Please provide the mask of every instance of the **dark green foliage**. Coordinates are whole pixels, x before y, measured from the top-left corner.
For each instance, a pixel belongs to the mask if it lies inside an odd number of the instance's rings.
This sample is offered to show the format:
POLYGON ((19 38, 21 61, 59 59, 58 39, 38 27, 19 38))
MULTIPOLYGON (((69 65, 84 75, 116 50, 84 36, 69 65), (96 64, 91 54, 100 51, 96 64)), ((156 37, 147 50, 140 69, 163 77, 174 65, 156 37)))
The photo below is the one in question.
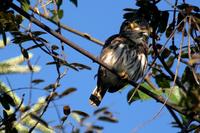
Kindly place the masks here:
POLYGON ((7 12, 0 11, 0 35, 1 33, 3 38, 4 44, 5 46, 7 41, 6 36, 6 32, 16 31, 19 30, 19 23, 20 25, 22 21, 22 17, 19 15, 15 15, 13 11, 5 11, 7 12))
POLYGON ((157 83, 159 87, 164 88, 170 88, 170 77, 166 76, 166 75, 162 73, 155 76, 156 83, 157 83))
POLYGON ((86 113, 82 111, 78 110, 73 110, 72 113, 75 113, 85 118, 88 117, 90 116, 86 113))
POLYGON ((59 10, 60 8, 60 7, 62 4, 63 0, 57 0, 56 3, 59 10))
POLYGON ((12 0, 0 0, 0 11, 6 11, 10 8, 10 4, 14 1, 12 0))
POLYGON ((30 1, 28 0, 16 0, 19 1, 23 10, 27 12, 29 9, 30 1))
POLYGON ((29 41, 35 40, 40 41, 46 43, 48 42, 44 39, 38 36, 45 34, 47 33, 40 31, 33 31, 32 30, 31 35, 27 32, 21 32, 17 31, 13 32, 13 30, 11 33, 14 37, 13 41, 12 39, 13 43, 19 44, 29 41))
POLYGON ((16 105, 12 97, 9 95, 5 93, 1 93, 3 94, 0 94, 0 101, 1 105, 5 108, 3 109, 9 110, 10 109, 10 105, 11 106, 15 107, 16 105))
POLYGON ((17 131, 15 127, 13 126, 13 122, 16 121, 16 117, 15 114, 10 114, 9 116, 5 110, 3 110, 3 119, 0 121, 2 121, 2 125, 6 126, 5 127, 5 132, 8 133, 17 133, 17 131))
POLYGON ((63 97, 68 95, 76 91, 78 89, 74 88, 68 88, 62 92, 59 96, 59 97, 63 97))
POLYGON ((115 118, 105 116, 101 116, 97 119, 99 120, 108 122, 117 123, 119 121, 115 118))
POLYGON ((129 9, 131 8, 123 9, 128 12, 125 15, 124 13, 124 18, 126 19, 130 19, 139 18, 137 17, 147 20, 152 28, 152 29, 158 33, 162 33, 165 32, 166 28, 168 23, 169 15, 168 11, 162 11, 158 9, 156 5, 159 1, 155 2, 150 0, 137 0, 136 5, 139 6, 139 9, 129 9))
POLYGON ((38 84, 44 82, 44 80, 42 79, 35 79, 31 81, 33 82, 31 83, 38 84))

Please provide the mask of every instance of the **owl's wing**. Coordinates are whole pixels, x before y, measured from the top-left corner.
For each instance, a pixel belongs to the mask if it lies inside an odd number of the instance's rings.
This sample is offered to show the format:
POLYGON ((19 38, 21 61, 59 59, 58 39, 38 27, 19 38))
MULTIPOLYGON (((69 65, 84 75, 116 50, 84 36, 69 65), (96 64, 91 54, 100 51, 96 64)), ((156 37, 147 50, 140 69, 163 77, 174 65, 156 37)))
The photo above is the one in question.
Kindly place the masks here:
MULTIPOLYGON (((100 58, 103 62, 112 67, 115 67, 117 62, 121 60, 120 59, 123 55, 127 46, 126 43, 127 43, 127 39, 124 37, 120 35, 114 35, 107 39, 107 40, 104 47, 103 48, 101 52, 100 58)), ((119 65, 121 66, 120 63, 119 65)))
POLYGON ((117 71, 119 75, 124 74, 124 73, 127 74, 128 78, 136 82, 143 74, 147 64, 147 58, 144 45, 146 46, 146 44, 137 44, 137 43, 130 40, 125 37, 121 36, 117 35, 119 36, 114 35, 116 36, 112 36, 110 40, 109 38, 106 45, 103 49, 101 53, 101 60, 105 63, 112 67, 115 71, 117 71))

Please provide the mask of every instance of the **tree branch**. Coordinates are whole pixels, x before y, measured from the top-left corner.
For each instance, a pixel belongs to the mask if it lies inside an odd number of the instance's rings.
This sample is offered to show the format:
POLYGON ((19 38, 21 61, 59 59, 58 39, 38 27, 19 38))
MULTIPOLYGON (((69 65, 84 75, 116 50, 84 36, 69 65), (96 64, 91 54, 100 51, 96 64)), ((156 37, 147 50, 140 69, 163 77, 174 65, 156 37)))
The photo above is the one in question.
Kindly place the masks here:
POLYGON ((178 125, 183 131, 185 128, 175 113, 171 108, 167 107, 167 108, 169 112, 172 116, 178 125))
MULTIPOLYGON (((111 67, 104 63, 99 59, 95 57, 87 51, 81 48, 76 44, 63 37, 63 36, 56 32, 52 29, 42 23, 33 17, 31 16, 23 10, 17 6, 13 3, 9 6, 12 8, 17 12, 24 16, 24 17, 28 19, 32 22, 58 39, 62 41, 66 44, 74 49, 92 60, 97 63, 104 67, 115 74, 120 77, 111 67)), ((191 118, 199 122, 200 122, 200 121, 197 115, 192 115, 181 108, 174 105, 168 102, 167 101, 166 106, 167 106, 176 111, 182 114, 188 116, 192 116, 189 118, 191 118)), ((141 86, 140 85, 139 90, 140 90, 144 93, 153 98, 157 101, 164 104, 165 100, 162 96, 159 96, 153 93, 145 88, 141 86)), ((138 85, 138 84, 134 82, 129 79, 128 78, 127 82, 135 87, 138 85)))
MULTIPOLYGON (((71 28, 61 23, 60 22, 60 27, 68 31, 84 38, 89 40, 102 46, 104 45, 104 43, 94 38, 90 35, 86 33, 83 33, 74 29, 71 28)), ((40 13, 33 8, 34 7, 29 7, 29 9, 38 15, 51 22, 54 24, 58 25, 58 22, 57 22, 53 20, 49 17, 45 15, 40 13)))

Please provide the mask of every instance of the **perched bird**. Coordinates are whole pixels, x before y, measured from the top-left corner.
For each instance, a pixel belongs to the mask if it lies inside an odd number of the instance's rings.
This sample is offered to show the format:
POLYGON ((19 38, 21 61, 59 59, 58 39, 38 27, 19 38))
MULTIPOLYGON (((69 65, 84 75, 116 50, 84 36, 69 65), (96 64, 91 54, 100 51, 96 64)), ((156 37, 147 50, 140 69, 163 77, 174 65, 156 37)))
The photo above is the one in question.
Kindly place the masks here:
POLYGON ((147 64, 148 43, 148 39, 150 32, 149 28, 148 23, 143 20, 137 19, 139 20, 125 20, 122 25, 119 34, 114 35, 107 39, 103 48, 100 55, 100 59, 105 63, 115 70, 122 78, 120 78, 105 68, 101 66, 99 68, 97 76, 97 86, 93 91, 90 97, 90 103, 93 105, 98 106, 101 102, 104 96, 107 91, 111 93, 115 92, 127 85, 126 79, 128 78, 129 79, 136 82, 138 79, 142 77, 146 68, 147 64))

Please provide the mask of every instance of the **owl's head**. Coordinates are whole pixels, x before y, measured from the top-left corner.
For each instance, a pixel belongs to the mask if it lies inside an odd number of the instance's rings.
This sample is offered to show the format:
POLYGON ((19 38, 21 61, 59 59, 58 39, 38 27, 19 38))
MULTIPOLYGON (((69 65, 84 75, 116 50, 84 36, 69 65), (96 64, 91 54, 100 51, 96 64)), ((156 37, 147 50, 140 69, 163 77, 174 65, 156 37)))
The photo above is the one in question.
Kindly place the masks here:
POLYGON ((152 31, 152 29, 149 25, 147 21, 143 19, 127 19, 129 20, 125 20, 122 24, 120 28, 120 32, 119 34, 124 36, 135 42, 140 43, 144 43, 148 42, 149 37, 152 31))
POLYGON ((129 33, 139 34, 141 36, 145 37, 149 37, 150 33, 152 32, 152 28, 151 28, 146 20, 142 19, 133 19, 129 20, 125 20, 122 24, 120 28, 120 34, 129 33))

